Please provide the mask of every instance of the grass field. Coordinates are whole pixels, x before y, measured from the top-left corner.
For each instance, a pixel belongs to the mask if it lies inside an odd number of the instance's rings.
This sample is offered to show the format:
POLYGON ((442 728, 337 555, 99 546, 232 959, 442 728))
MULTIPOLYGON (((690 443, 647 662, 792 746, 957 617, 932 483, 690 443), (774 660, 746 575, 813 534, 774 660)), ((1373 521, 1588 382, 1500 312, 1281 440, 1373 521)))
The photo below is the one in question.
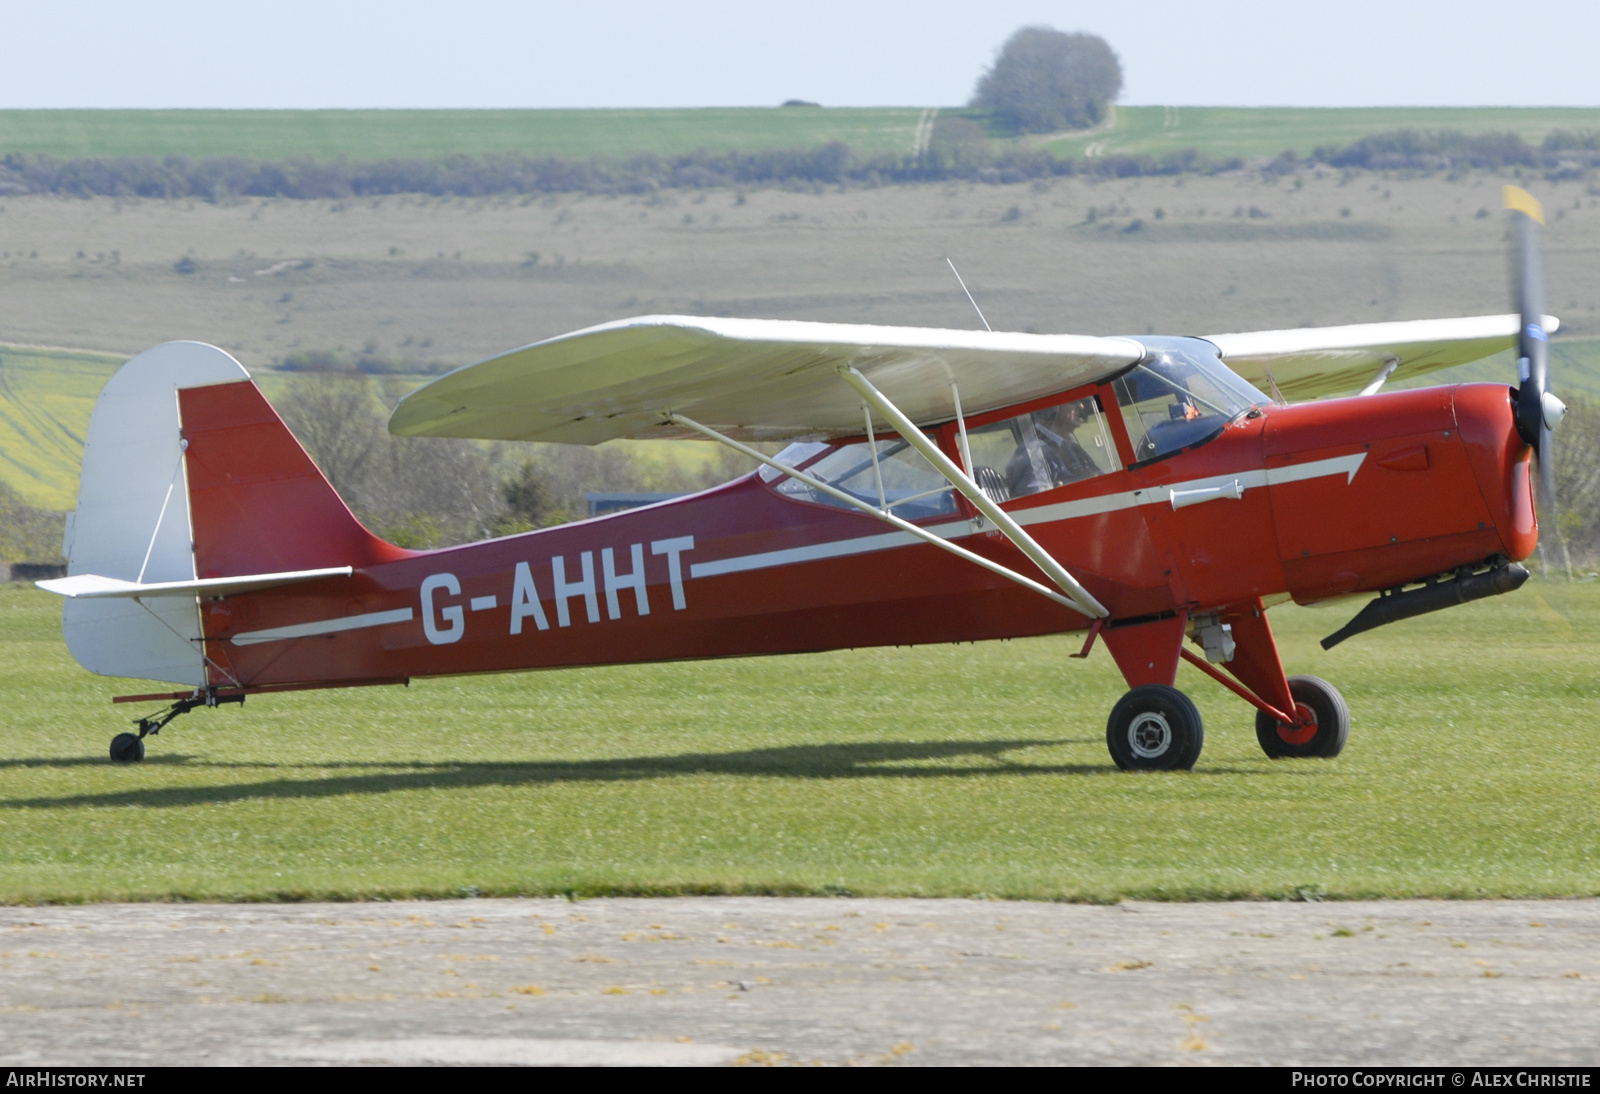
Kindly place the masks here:
POLYGON ((281 695, 180 719, 154 740, 144 765, 112 767, 105 745, 133 711, 105 699, 145 685, 94 678, 74 667, 60 642, 56 600, 30 588, 0 587, 0 663, 8 721, 0 757, 0 900, 373 898, 404 895, 737 892, 974 895, 1044 899, 1563 896, 1600 894, 1600 746, 1593 715, 1600 695, 1600 586, 1534 583, 1516 594, 1382 629, 1322 655, 1314 640, 1345 621, 1345 610, 1274 610, 1288 668, 1336 681, 1353 709, 1351 745, 1336 761, 1268 762, 1257 749, 1249 708, 1185 666, 1178 679, 1206 716, 1207 748, 1192 774, 1118 774, 1104 750, 1104 716, 1124 687, 1101 650, 1084 666, 1065 659, 1076 641, 1056 639, 422 681, 400 688, 281 695))
MULTIPOLYGON (((334 110, 294 111, 150 110, 0 110, 0 153, 21 152, 69 158, 177 154, 195 158, 225 155, 267 160, 298 157, 376 159, 488 153, 620 158, 641 153, 674 154, 703 148, 716 151, 814 146, 838 139, 862 154, 911 152, 922 109, 909 107, 751 108, 564 110, 334 110)), ((1082 154, 1087 144, 1098 144, 1097 153, 1158 154, 1176 149, 1198 148, 1215 158, 1276 156, 1288 148, 1303 156, 1319 145, 1342 145, 1373 133, 1401 129, 1455 129, 1472 133, 1513 131, 1535 145, 1552 129, 1600 129, 1600 108, 1275 108, 1122 106, 1111 128, 1080 136, 1028 141, 1060 155, 1082 154)))
POLYGON ((1216 159, 1274 157, 1289 149, 1304 157, 1319 146, 1348 144, 1368 135, 1402 129, 1433 130, 1451 129, 1469 133, 1513 132, 1535 146, 1553 129, 1600 129, 1600 108, 1430 108, 1408 107, 1374 108, 1275 108, 1118 106, 1115 126, 1089 134, 1039 142, 1057 155, 1082 154, 1088 145, 1097 145, 1096 154, 1160 154, 1195 147, 1216 159))
MULTIPOLYGON (((1281 897, 1572 895, 1600 893, 1600 819, 1595 816, 1600 585, 1535 584, 1516 594, 1367 634, 1323 655, 1314 641, 1346 621, 1345 611, 1275 610, 1288 667, 1334 680, 1355 712, 1351 748, 1335 762, 1271 763, 1259 754, 1248 708, 1186 667, 1179 677, 1208 717, 1207 751, 1192 775, 1120 776, 1104 751, 1104 717, 1124 687, 1101 650, 1084 666, 1065 660, 1076 643, 1061 639, 430 681, 399 688, 278 696, 183 718, 158 737, 144 766, 111 768, 104 747, 133 712, 105 699, 150 685, 101 680, 76 669, 60 643, 57 600, 31 589, 0 585, 0 694, 9 717, 0 762, 0 900, 334 897, 461 893, 770 892, 987 895, 1058 899, 1281 897)), ((266 366, 294 348, 416 347, 457 362, 625 314, 680 312, 971 327, 973 318, 942 260, 953 255, 997 328, 1088 331, 1215 331, 1483 313, 1505 307, 1504 247, 1495 180, 1329 176, 1063 181, 1040 187, 945 185, 809 194, 773 191, 537 200, 189 203, 6 197, 0 203, 0 340, 130 351, 173 337, 199 337, 236 351, 273 397, 289 377, 266 366)), ((860 148, 909 146, 919 111, 749 111, 571 112, 415 117, 0 112, 0 147, 60 154, 419 155, 510 150, 579 155, 724 145, 805 144, 838 137, 860 148)), ((1217 155, 1270 155, 1393 128, 1595 128, 1600 112, 1180 111, 1176 123, 1159 107, 1119 110, 1118 128, 1095 136, 1111 152, 1198 145, 1217 155)), ((97 388, 125 355, 0 349, 0 474, 36 505, 71 506, 83 429, 97 388)), ((1600 207, 1583 182, 1531 184, 1550 209, 1551 300, 1575 339, 1556 346, 1557 387, 1600 392, 1600 207)), ((1470 365, 1467 378, 1510 380, 1507 366, 1470 365)))
POLYGON ((562 110, 315 110, 311 111, 221 110, 0 110, 0 153, 23 152, 68 158, 114 156, 235 156, 264 160, 347 157, 358 160, 467 154, 517 153, 536 156, 625 158, 631 155, 804 147, 842 140, 860 153, 911 152, 922 109, 914 108, 767 108, 562 110))

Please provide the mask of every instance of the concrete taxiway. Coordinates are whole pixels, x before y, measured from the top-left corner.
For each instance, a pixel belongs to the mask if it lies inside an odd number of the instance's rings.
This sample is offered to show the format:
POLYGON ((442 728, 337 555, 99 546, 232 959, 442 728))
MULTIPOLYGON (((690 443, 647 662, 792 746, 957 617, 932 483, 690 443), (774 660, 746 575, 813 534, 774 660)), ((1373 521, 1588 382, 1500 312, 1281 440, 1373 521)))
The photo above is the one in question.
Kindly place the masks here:
POLYGON ((162 904, 0 908, 0 1065, 325 1064, 1265 1064, 1594 1065, 1600 1061, 1600 900, 1548 901, 1152 904, 1101 906, 951 900, 680 898, 668 899, 476 899, 422 903, 188 905, 162 904))

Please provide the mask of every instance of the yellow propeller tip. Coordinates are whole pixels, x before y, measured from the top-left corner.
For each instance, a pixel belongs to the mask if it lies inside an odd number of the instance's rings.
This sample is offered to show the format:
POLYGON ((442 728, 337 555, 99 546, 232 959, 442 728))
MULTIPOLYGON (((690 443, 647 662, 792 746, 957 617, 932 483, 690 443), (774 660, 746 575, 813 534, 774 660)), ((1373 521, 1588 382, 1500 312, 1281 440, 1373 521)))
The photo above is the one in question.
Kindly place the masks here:
POLYGON ((1503 203, 1505 209, 1519 211, 1527 215, 1542 226, 1545 222, 1542 204, 1528 192, 1519 187, 1507 184, 1503 188, 1503 203))

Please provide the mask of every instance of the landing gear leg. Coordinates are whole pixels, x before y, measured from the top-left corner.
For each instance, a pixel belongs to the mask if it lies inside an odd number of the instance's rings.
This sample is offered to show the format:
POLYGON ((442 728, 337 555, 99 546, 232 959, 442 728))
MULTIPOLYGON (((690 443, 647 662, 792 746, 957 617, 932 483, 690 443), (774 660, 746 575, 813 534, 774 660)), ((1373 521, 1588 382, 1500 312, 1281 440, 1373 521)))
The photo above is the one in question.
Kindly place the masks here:
POLYGON ((1107 744, 1113 759, 1122 770, 1190 770, 1197 760, 1203 745, 1203 728, 1200 714, 1192 700, 1175 688, 1162 684, 1145 684, 1131 690, 1115 705, 1108 721, 1107 744))
POLYGON ((134 719, 138 733, 122 733, 115 736, 110 744, 110 759, 115 763, 133 763, 142 761, 145 754, 144 737, 159 734, 161 729, 177 717, 201 706, 213 707, 229 703, 244 704, 245 694, 218 695, 216 687, 197 688, 193 695, 178 700, 160 714, 134 719))

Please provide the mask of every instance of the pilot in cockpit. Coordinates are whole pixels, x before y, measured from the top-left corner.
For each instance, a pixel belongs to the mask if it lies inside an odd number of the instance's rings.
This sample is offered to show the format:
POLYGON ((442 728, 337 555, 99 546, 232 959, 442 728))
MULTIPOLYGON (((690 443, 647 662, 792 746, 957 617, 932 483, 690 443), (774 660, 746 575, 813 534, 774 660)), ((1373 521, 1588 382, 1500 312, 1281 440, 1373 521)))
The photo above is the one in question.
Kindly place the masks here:
POLYGON ((1006 466, 1006 479, 1011 497, 1020 497, 1100 474, 1100 467, 1075 438, 1074 432, 1090 416, 1092 400, 1078 400, 1038 411, 1019 420, 1020 430, 1019 445, 1006 466))

